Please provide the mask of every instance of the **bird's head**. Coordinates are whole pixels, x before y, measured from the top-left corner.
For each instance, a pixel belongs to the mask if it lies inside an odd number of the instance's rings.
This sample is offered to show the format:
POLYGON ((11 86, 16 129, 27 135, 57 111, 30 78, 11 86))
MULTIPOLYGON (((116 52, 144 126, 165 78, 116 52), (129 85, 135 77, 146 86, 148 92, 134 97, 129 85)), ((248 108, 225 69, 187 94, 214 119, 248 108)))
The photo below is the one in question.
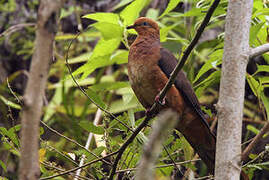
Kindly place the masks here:
POLYGON ((159 28, 157 23, 151 19, 149 18, 143 17, 138 18, 136 21, 135 21, 133 25, 127 27, 127 29, 135 29, 137 31, 138 35, 146 35, 155 36, 159 38, 159 28))

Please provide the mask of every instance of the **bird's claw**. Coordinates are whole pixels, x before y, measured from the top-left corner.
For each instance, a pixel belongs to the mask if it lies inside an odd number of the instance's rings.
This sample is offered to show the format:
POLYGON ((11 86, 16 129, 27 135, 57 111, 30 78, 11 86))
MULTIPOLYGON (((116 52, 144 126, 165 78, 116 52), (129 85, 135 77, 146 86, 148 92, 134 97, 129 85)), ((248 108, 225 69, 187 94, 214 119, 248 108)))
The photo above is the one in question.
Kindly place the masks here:
POLYGON ((160 97, 158 94, 155 98, 155 102, 156 102, 161 105, 164 106, 166 102, 166 97, 162 99, 164 100, 160 101, 160 97))

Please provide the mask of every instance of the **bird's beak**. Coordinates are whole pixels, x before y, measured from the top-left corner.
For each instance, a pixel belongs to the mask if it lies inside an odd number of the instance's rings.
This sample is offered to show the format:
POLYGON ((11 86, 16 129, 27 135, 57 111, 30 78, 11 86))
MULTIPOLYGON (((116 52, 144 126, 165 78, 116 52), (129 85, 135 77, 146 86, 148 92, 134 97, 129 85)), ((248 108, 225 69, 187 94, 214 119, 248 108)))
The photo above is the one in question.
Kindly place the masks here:
POLYGON ((134 29, 135 27, 135 25, 130 25, 132 26, 127 26, 126 29, 134 29))

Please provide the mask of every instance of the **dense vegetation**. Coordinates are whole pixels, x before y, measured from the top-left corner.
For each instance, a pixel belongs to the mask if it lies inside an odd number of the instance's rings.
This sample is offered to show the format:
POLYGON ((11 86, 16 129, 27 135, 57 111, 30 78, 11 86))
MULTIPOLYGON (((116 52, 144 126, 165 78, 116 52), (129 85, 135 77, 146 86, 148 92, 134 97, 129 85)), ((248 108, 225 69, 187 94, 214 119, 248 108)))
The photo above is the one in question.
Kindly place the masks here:
MULTIPOLYGON (((132 39, 131 34, 135 34, 133 30, 127 31, 125 27, 133 23, 138 16, 147 16, 159 22, 162 45, 174 53, 176 57, 180 57, 193 37, 207 10, 212 2, 208 0, 179 1, 143 0, 93 0, 91 1, 67 1, 61 11, 59 27, 55 40, 54 51, 54 57, 49 73, 46 93, 44 97, 44 105, 40 134, 40 147, 39 151, 42 177, 46 177, 78 166, 81 158, 85 156, 85 163, 89 162, 118 150, 132 132, 118 121, 97 108, 105 109, 114 115, 131 129, 135 129, 144 118, 144 110, 136 98, 129 84, 126 67, 129 44, 132 39), (71 77, 67 63, 78 84, 84 89, 88 97, 84 94, 71 77), (90 132, 93 136, 88 150, 84 148, 90 132), (101 119, 98 123, 94 119, 101 119)), ((17 179, 20 150, 19 132, 20 128, 20 113, 22 106, 22 98, 27 80, 29 67, 34 48, 35 30, 35 24, 37 17, 38 1, 2 0, 0 8, 1 13, 0 24, 0 133, 1 140, 0 149, 0 175, 8 179, 17 179)), ((216 124, 216 111, 214 105, 217 101, 223 50, 224 27, 226 11, 228 2, 225 0, 220 3, 202 37, 185 65, 184 70, 192 84, 204 110, 212 119, 210 123, 214 128, 216 124)), ((268 89, 269 79, 269 55, 265 54, 250 60, 247 71, 244 115, 243 148, 247 145, 247 141, 255 136, 266 122, 269 116, 269 93, 268 89)), ((156 178, 187 178, 193 172, 196 177, 202 177, 207 176, 206 166, 195 155, 191 147, 179 132, 173 131, 163 144, 164 148, 156 164, 156 178), (172 161, 178 162, 185 162, 180 165, 180 172, 174 169, 172 161), (187 160, 198 159, 192 162, 187 160)), ((127 147, 118 165, 118 179, 131 179, 134 175, 136 166, 140 159, 143 146, 151 129, 150 125, 142 131, 131 145, 127 147)), ((268 19, 269 11, 267 1, 254 0, 254 4, 250 34, 250 46, 254 47, 267 43, 269 38, 268 29, 268 19)), ((251 161, 243 166, 243 170, 254 179, 268 178, 268 145, 269 140, 266 135, 250 156, 251 161)), ((81 176, 93 179, 100 179, 108 176, 111 167, 103 161, 99 161, 90 165, 81 172, 81 176)), ((103 159, 109 162, 113 162, 114 156, 103 159)), ((71 178, 72 174, 57 178, 62 179, 71 178)))

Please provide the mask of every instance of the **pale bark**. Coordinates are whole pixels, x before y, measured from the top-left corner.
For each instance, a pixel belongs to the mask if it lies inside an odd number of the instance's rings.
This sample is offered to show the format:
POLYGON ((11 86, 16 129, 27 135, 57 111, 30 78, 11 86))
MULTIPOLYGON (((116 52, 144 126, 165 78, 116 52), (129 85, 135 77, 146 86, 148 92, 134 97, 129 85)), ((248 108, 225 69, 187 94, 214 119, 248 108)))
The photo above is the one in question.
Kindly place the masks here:
POLYGON ((161 113, 158 117, 158 121, 154 123, 151 134, 149 137, 149 143, 148 141, 146 145, 145 143, 143 154, 137 171, 135 179, 138 180, 151 180, 155 179, 153 173, 155 161, 156 161, 159 155, 162 146, 162 142, 167 138, 169 130, 173 129, 175 125, 179 118, 178 114, 174 112, 171 110, 165 110, 167 111, 161 113))
POLYGON ((22 112, 22 117, 21 121, 22 126, 21 133, 21 153, 19 169, 20 174, 19 175, 19 180, 33 180, 38 178, 40 173, 39 170, 39 156, 38 151, 39 147, 38 143, 39 135, 39 123, 42 112, 42 107, 43 103, 42 98, 44 95, 49 68, 49 64, 52 62, 53 56, 53 46, 54 38, 57 28, 57 15, 59 11, 61 4, 60 0, 41 0, 38 12, 37 28, 36 32, 35 47, 34 53, 32 59, 29 76, 25 93, 23 99, 24 106, 22 112))
POLYGON ((243 113, 244 92, 246 68, 248 60, 249 48, 249 33, 253 1, 251 0, 229 0, 228 9, 226 19, 225 32, 224 51, 222 67, 222 73, 220 85, 220 94, 219 101, 217 105, 218 111, 218 123, 216 155, 215 178, 217 180, 229 179, 230 180, 238 180, 240 176, 241 146, 242 121, 243 113))

